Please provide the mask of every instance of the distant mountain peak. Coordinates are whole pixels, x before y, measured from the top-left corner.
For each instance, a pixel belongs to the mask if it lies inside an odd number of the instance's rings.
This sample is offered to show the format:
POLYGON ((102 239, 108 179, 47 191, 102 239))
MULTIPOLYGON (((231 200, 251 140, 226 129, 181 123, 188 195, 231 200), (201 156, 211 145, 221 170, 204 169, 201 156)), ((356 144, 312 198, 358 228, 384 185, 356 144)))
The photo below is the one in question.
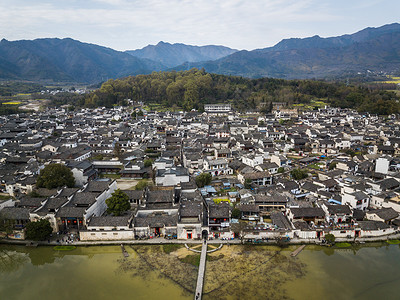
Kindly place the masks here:
POLYGON ((177 66, 187 62, 191 63, 195 62, 216 60, 229 55, 237 51, 237 50, 222 46, 216 46, 212 45, 204 46, 197 46, 187 45, 180 43, 176 43, 172 44, 161 40, 157 45, 149 45, 141 49, 125 51, 129 54, 141 58, 149 59, 153 61, 159 62, 169 68, 177 66))

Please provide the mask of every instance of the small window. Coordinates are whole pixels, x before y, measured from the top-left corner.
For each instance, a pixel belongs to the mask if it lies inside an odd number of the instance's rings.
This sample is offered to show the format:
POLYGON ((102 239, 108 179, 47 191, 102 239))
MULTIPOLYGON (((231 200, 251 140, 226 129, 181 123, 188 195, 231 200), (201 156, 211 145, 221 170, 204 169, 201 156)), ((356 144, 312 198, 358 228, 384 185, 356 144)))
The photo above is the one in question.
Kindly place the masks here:
POLYGON ((91 233, 92 236, 97 235, 95 233, 91 233))
POLYGON ((113 233, 113 235, 118 235, 118 233, 113 233))
POLYGON ((102 233, 102 235, 107 235, 107 233, 102 233))

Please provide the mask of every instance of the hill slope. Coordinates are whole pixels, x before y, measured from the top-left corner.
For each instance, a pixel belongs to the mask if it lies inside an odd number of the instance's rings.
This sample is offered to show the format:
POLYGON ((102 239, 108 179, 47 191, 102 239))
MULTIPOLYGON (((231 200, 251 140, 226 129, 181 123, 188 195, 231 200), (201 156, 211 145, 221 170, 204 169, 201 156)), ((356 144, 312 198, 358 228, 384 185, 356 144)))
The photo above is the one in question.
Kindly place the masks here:
POLYGON ((149 45, 141 49, 125 51, 128 53, 139 58, 145 58, 159 62, 168 67, 174 67, 182 64, 186 62, 197 62, 215 60, 229 55, 238 51, 227 47, 210 45, 208 46, 194 46, 177 43, 173 44, 162 42, 160 42, 156 45, 149 45))
POLYGON ((111 78, 115 78, 130 75, 151 73, 151 71, 163 69, 163 66, 158 63, 147 60, 139 59, 128 54, 104 47, 80 42, 69 38, 63 39, 43 39, 15 41, 11 42, 3 39, 0 43, 0 79, 18 79, 38 81, 73 82, 81 82, 90 83, 102 81, 111 78))

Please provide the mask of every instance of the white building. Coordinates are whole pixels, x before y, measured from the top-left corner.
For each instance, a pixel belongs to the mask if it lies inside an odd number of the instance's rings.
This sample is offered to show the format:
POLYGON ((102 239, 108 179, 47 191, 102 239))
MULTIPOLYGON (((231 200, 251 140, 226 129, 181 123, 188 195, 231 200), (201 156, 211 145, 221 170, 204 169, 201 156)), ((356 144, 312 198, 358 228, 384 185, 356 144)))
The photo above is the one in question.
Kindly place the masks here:
POLYGON ((231 175, 233 174, 233 170, 228 166, 228 161, 225 159, 219 159, 211 160, 205 159, 203 164, 203 168, 204 172, 208 172, 209 173, 213 176, 224 175, 231 175))
POLYGON ((210 113, 227 113, 231 111, 231 105, 229 104, 205 104, 204 107, 205 112, 210 113))
POLYGON ((379 157, 376 161, 375 172, 378 173, 384 174, 388 174, 390 162, 390 159, 385 157, 379 157))

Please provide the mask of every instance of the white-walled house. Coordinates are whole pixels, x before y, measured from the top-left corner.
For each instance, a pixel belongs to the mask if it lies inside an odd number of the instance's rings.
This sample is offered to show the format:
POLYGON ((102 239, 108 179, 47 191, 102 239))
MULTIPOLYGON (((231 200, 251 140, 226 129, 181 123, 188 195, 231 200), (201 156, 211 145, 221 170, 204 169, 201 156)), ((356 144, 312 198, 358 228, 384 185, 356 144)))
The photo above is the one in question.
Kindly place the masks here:
POLYGON ((80 230, 79 233, 81 241, 100 240, 134 240, 134 231, 131 224, 132 223, 133 215, 128 215, 126 216, 108 216, 92 217, 88 222, 87 226, 87 230, 80 230))
POLYGON ((387 174, 388 174, 390 162, 392 160, 386 157, 380 157, 376 160, 375 171, 376 173, 387 174))
POLYGON ((231 175, 233 174, 233 170, 228 166, 228 161, 225 159, 217 159, 213 160, 205 159, 203 163, 203 171, 209 173, 213 176, 224 175, 231 175))
POLYGON ((156 185, 163 186, 175 186, 183 182, 189 182, 189 173, 187 169, 183 167, 174 167, 165 169, 161 169, 157 170, 155 178, 156 185))
POLYGON ((368 208, 370 200, 369 196, 363 192, 359 191, 352 193, 343 193, 342 196, 342 204, 348 204, 351 208, 361 210, 365 210, 368 208))
POLYGON ((251 155, 243 156, 242 158, 242 162, 247 165, 254 168, 255 167, 262 164, 263 162, 263 155, 261 154, 255 155, 257 154, 249 154, 251 155))

